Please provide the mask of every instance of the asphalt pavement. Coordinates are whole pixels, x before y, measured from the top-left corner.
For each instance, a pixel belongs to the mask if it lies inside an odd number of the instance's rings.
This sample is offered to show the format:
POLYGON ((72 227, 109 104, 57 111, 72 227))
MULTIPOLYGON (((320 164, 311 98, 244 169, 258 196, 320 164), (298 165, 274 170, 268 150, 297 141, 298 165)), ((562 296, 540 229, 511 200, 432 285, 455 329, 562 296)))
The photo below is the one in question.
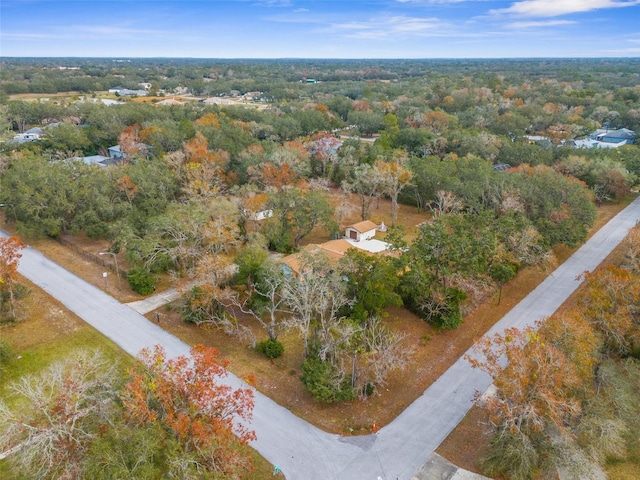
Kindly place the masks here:
MULTIPOLYGON (((258 436, 253 445, 267 460, 278 465, 289 480, 411 480, 439 445, 455 427, 471 407, 477 392, 484 392, 491 384, 491 378, 472 368, 462 357, 390 424, 369 436, 341 436, 324 432, 299 418, 257 391, 253 419, 250 425, 258 436)), ((142 348, 162 344, 170 357, 187 354, 190 347, 130 307, 119 302, 46 258, 32 248, 25 248, 18 271, 64 304, 69 309, 112 340, 131 355, 136 355, 142 348)), ((551 315, 580 284, 579 275, 585 271, 593 271, 640 219, 640 197, 601 229, 571 257, 497 323, 489 333, 500 332, 509 327, 523 328, 551 315)), ((225 381, 236 388, 244 383, 230 374, 225 381)))

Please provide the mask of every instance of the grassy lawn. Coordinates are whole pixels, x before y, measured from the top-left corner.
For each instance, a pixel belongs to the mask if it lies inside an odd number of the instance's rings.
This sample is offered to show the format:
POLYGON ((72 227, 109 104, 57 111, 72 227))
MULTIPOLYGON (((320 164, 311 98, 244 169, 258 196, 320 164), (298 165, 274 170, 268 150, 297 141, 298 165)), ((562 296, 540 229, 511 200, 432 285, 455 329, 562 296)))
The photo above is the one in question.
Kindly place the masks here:
POLYGON ((628 459, 624 462, 616 461, 612 461, 607 464, 605 470, 610 480, 636 480, 640 478, 640 449, 636 449, 635 451, 629 453, 628 459))
MULTIPOLYGON (((0 338, 11 346, 15 353, 15 357, 0 373, 0 398, 11 408, 19 407, 16 403, 17 399, 10 394, 9 385, 24 375, 37 373, 55 361, 65 358, 71 352, 78 349, 100 349, 107 359, 120 365, 124 376, 126 369, 134 364, 135 360, 107 338, 69 311, 61 304, 24 278, 19 282, 29 288, 29 294, 19 302, 19 311, 21 319, 15 323, 0 325, 0 338)), ((256 470, 251 474, 246 476, 244 480, 258 480, 272 476, 273 466, 256 452, 252 450, 256 470)), ((0 478, 4 479, 15 478, 14 473, 9 468, 7 460, 1 460, 0 465, 0 478)))

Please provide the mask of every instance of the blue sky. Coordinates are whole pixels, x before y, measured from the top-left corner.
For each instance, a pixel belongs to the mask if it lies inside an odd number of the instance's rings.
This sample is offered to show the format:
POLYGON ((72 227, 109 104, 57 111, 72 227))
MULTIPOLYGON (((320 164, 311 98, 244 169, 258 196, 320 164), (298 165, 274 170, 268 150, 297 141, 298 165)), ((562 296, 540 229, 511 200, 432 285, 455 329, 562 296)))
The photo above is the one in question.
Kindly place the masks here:
POLYGON ((343 0, 234 0, 167 1, 147 0, 114 1, 92 0, 61 1, 47 0, 0 0, 0 56, 37 56, 252 58, 501 58, 526 57, 640 57, 640 0, 365 0, 361 1, 343 0))

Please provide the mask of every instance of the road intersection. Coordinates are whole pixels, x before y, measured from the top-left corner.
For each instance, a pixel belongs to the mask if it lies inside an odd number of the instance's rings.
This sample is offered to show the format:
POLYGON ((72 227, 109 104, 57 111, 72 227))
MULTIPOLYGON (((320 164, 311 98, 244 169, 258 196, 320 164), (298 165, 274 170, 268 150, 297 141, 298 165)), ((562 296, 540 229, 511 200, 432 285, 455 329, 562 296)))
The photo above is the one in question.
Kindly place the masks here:
MULTIPOLYGON (((492 380, 480 371, 472 369, 467 361, 461 358, 395 420, 374 434, 363 436, 343 436, 327 433, 299 418, 258 391, 251 428, 256 431, 257 440, 251 445, 271 462, 278 465, 289 480, 410 480, 472 406, 476 393, 486 391, 492 380)), ((20 261, 19 272, 51 295, 134 357, 143 348, 162 344, 170 357, 189 354, 189 346, 140 314, 54 263, 32 248, 26 248, 20 261)), ((509 327, 523 328, 551 315, 580 284, 579 274, 595 269, 622 240, 640 218, 640 196, 601 229, 533 291, 497 323, 489 333, 500 332, 509 327)), ((237 378, 230 374, 226 381, 236 388, 245 384, 237 378)))

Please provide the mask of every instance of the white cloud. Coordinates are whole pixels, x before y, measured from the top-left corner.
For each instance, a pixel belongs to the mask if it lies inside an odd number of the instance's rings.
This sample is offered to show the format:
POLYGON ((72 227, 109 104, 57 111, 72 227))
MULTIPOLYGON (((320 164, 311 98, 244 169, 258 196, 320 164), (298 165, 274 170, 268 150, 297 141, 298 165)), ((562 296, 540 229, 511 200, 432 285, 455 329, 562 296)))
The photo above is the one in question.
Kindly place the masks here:
POLYGON ((8 39, 25 40, 76 40, 80 41, 91 40, 109 40, 128 39, 143 36, 163 36, 168 33, 160 30, 140 29, 112 26, 68 25, 64 27, 52 27, 40 33, 8 32, 1 32, 0 37, 8 39))
POLYGON ((291 7, 293 3, 289 0, 260 0, 253 3, 254 6, 269 7, 291 7))
POLYGON ((145 35, 150 34, 162 34, 163 32, 158 30, 144 29, 137 29, 133 28, 104 25, 78 25, 74 26, 68 27, 71 31, 76 31, 98 36, 106 37, 115 36, 119 37, 128 36, 133 36, 143 34, 145 35))
POLYGON ((15 32, 8 32, 10 33, 4 32, 0 32, 0 38, 12 39, 21 40, 37 40, 46 39, 59 38, 50 34, 21 33, 15 32))
POLYGON ((640 0, 525 0, 512 3, 509 8, 489 10, 491 14, 512 14, 530 17, 551 17, 569 14, 586 12, 600 9, 615 8, 622 8, 640 5, 640 0))
MULTIPOLYGON (((465 2, 471 0, 395 0, 399 3, 408 3, 421 5, 419 4, 427 4, 431 5, 436 4, 445 4, 460 3, 465 2)), ((477 1, 479 0, 474 0, 477 1)))
POLYGON ((530 21, 516 22, 510 23, 506 25, 507 28, 518 29, 543 28, 548 27, 574 24, 577 23, 573 21, 559 20, 551 20, 549 21, 530 21))
POLYGON ((346 36, 351 38, 372 39, 397 38, 418 37, 438 34, 442 29, 448 25, 436 18, 429 18, 398 16, 393 16, 395 17, 371 19, 367 21, 357 22, 335 23, 330 24, 328 30, 334 33, 341 33, 346 36))

